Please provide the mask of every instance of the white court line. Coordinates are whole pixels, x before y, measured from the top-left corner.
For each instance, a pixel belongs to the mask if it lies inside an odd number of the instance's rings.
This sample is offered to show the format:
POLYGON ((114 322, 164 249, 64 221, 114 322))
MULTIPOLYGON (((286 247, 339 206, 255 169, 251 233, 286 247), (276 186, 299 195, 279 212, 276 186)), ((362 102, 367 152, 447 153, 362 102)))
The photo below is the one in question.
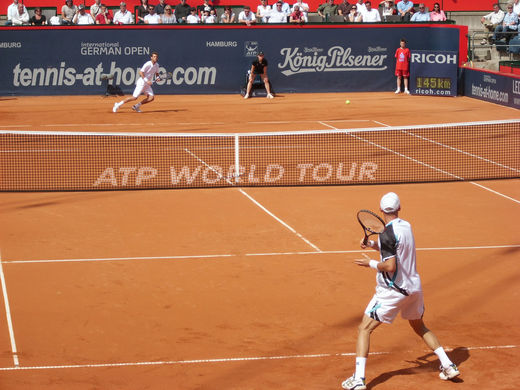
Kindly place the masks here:
POLYGON ((520 204, 520 200, 515 199, 499 192, 491 189, 478 183, 474 182, 469 182, 472 184, 488 191, 505 198, 512 201, 520 204))
MULTIPOLYGON (((75 364, 63 365, 20 366, 16 367, 0 367, 0 371, 37 370, 69 369, 82 368, 97 368, 120 367, 174 365, 201 364, 210 364, 259 361, 279 360, 302 359, 344 357, 351 357, 357 354, 353 352, 345 353, 329 353, 311 354, 289 355, 267 356, 245 357, 205 359, 185 360, 128 362, 114 363, 75 364)), ((493 346, 482 346, 462 347, 456 349, 469 351, 480 350, 490 350, 515 349, 519 347, 518 345, 497 345, 493 346)), ((382 352, 370 352, 369 355, 386 355, 397 354, 395 352, 380 351, 382 352)), ((418 353, 414 349, 398 353, 418 353)), ((448 352, 452 351, 456 348, 444 348, 448 352)), ((432 352, 423 350, 419 353, 432 352)))
POLYGON ((18 355, 14 333, 14 327, 13 329, 12 319, 6 285, 2 262, 1 251, 0 253, 0 276, 1 284, 3 295, 6 317, 10 339, 12 355, 13 359, 13 363, 15 366, 19 366, 19 362, 18 355))
MULTIPOLYGON (((356 250, 313 251, 309 252, 300 251, 288 252, 249 253, 245 254, 225 254, 203 255, 162 256, 121 257, 117 258, 113 257, 109 258, 85 258, 63 259, 39 259, 17 260, 3 260, 3 264, 20 264, 43 263, 85 262, 127 261, 152 260, 183 260, 212 259, 227 258, 245 256, 245 257, 278 256, 323 255, 336 255, 362 253, 367 251, 359 249, 356 250)), ((437 247, 417 248, 416 251, 445 251, 468 250, 482 250, 497 249, 520 248, 520 244, 516 245, 511 245, 470 246, 454 247, 437 247)))
MULTIPOLYGON (((323 123, 317 120, 300 120, 298 121, 253 121, 247 122, 245 123, 254 124, 282 124, 301 123, 323 123)), ((354 119, 343 119, 341 120, 326 120, 326 122, 332 122, 330 123, 341 122, 370 122, 370 120, 354 119)))

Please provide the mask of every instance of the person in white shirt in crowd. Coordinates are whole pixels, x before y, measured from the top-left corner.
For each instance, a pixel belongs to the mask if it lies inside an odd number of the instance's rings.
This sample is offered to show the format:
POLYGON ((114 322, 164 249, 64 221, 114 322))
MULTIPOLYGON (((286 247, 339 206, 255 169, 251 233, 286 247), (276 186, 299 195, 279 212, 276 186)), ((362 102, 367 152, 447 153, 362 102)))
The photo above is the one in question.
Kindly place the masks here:
POLYGON ((29 25, 29 15, 26 9, 22 3, 18 3, 17 8, 17 12, 12 15, 12 17, 11 21, 13 26, 29 25))
POLYGON ((361 12, 359 13, 364 14, 366 11, 366 6, 364 2, 364 0, 358 0, 356 4, 358 12, 361 12))
POLYGON ((148 12, 149 12, 144 18, 144 23, 147 24, 162 24, 162 21, 160 15, 158 15, 155 11, 155 6, 153 5, 148 5, 148 12))
POLYGON ((221 16, 220 21, 221 23, 228 24, 235 23, 236 19, 236 15, 233 12, 230 6, 225 6, 224 8, 224 12, 221 16))
POLYGON ((95 0, 95 3, 89 8, 90 14, 94 20, 95 20, 97 16, 101 11, 101 0, 95 0))
POLYGON ((76 14, 73 19, 73 23, 76 25, 89 25, 94 24, 94 20, 91 15, 86 12, 85 5, 81 3, 78 7, 78 10, 76 14))
POLYGON ((11 25, 12 23, 12 21, 13 15, 18 14, 18 8, 19 0, 13 0, 13 3, 8 6, 7 11, 7 20, 6 25, 11 25))
POLYGON ((516 14, 520 16, 520 0, 513 0, 513 4, 512 2, 513 8, 513 12, 516 14))
POLYGON ((200 17, 198 16, 196 8, 191 8, 190 13, 191 14, 187 16, 186 23, 189 24, 199 24, 201 21, 200 17))
POLYGON ((374 22, 381 22, 381 19, 380 14, 378 10, 371 7, 371 1, 366 1, 365 4, 366 10, 363 14, 363 22, 367 23, 374 22))
POLYGON ((363 17, 362 13, 358 11, 357 6, 357 4, 354 4, 351 8, 349 13, 347 17, 345 17, 345 21, 351 22, 354 23, 358 23, 363 22, 363 17))
POLYGON ((257 6, 256 17, 261 19, 263 23, 267 23, 268 16, 271 10, 272 9, 267 0, 261 0, 261 4, 257 6))
POLYGON ((251 10, 249 6, 244 6, 244 10, 239 13, 238 20, 239 23, 244 24, 248 26, 255 24, 256 24, 256 16, 251 10))
POLYGON ((216 13, 214 9, 210 10, 204 10, 201 18, 201 22, 205 24, 213 24, 217 23, 217 18, 216 13))
POLYGON ((418 9, 419 7, 419 11, 414 13, 409 21, 414 22, 427 22, 431 21, 429 12, 426 11, 426 8, 424 3, 420 3, 418 9))
POLYGON ((394 4, 392 0, 384 0, 380 2, 380 6, 382 6, 381 12, 383 17, 394 15, 397 13, 394 4))
POLYGON ((490 34, 494 32, 497 26, 499 26, 503 21, 505 14, 500 8, 499 4, 495 3, 493 6, 493 12, 486 15, 481 18, 481 22, 484 26, 486 31, 486 38, 483 39, 481 43, 482 45, 491 44, 490 38, 490 34))
MULTIPOLYGON (((286 2, 282 0, 282 10, 286 15, 288 18, 291 13, 291 6, 286 2)), ((281 0, 277 0, 279 1, 281 0)))
POLYGON ((268 23, 287 23, 287 17, 286 13, 282 10, 283 5, 282 1, 278 1, 274 6, 274 7, 271 11, 269 16, 268 23))
POLYGON ((113 23, 121 25, 122 24, 133 24, 133 17, 131 12, 127 10, 127 7, 125 2, 121 2, 120 5, 120 10, 118 11, 114 14, 113 23))
POLYGON ((174 14, 172 9, 170 5, 166 5, 164 9, 164 12, 161 16, 160 14, 162 24, 173 24, 177 23, 176 17, 174 14))
POLYGON ((308 22, 308 13, 310 9, 309 5, 301 0, 297 0, 297 2, 293 5, 292 10, 293 13, 295 11, 295 7, 298 6, 300 11, 303 13, 305 22, 308 22))
POLYGON ((73 19, 77 13, 78 12, 78 8, 73 4, 73 0, 66 0, 66 1, 65 5, 63 5, 61 10, 62 20, 62 24, 67 25, 73 24, 73 19))

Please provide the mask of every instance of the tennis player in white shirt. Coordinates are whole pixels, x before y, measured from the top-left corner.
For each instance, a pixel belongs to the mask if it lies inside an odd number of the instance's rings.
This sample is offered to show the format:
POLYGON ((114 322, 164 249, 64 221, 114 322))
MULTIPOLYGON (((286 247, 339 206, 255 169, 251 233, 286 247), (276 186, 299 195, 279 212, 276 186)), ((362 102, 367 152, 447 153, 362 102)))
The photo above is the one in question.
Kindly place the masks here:
POLYGON ((113 111, 115 114, 121 106, 127 102, 134 101, 142 94, 147 96, 139 103, 132 106, 133 110, 140 113, 140 109, 141 105, 149 103, 154 100, 154 94, 151 86, 155 78, 156 82, 159 78, 158 70, 159 72, 158 56, 158 52, 152 52, 150 61, 146 62, 139 71, 140 78, 137 80, 135 89, 132 96, 127 98, 120 102, 114 104, 113 111))
POLYGON ((365 246, 361 240, 361 249, 369 247, 380 252, 381 261, 366 259, 354 260, 357 265, 373 268, 377 271, 377 281, 376 292, 365 310, 363 318, 359 326, 356 353, 356 366, 354 375, 342 383, 343 389, 354 390, 366 390, 365 377, 365 367, 369 349, 371 333, 382 323, 391 324, 400 311, 402 318, 408 320, 410 325, 415 332, 437 356, 440 360, 440 379, 445 380, 452 379, 460 374, 455 364, 449 359, 437 338, 425 325, 423 321, 424 307, 422 287, 420 278, 416 268, 416 251, 413 233, 409 223, 399 218, 400 200, 397 194, 390 192, 381 197, 380 206, 386 226, 384 231, 380 234, 377 242, 370 240, 365 246))

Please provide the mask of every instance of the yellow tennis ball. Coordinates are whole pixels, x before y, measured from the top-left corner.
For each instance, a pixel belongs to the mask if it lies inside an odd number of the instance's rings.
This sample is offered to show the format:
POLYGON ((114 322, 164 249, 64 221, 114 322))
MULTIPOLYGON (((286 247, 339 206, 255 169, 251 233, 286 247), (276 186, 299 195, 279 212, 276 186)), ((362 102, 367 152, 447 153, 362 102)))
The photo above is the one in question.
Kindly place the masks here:
POLYGON ((350 100, 346 100, 345 103, 345 104, 349 105, 347 104, 350 104, 350 100))

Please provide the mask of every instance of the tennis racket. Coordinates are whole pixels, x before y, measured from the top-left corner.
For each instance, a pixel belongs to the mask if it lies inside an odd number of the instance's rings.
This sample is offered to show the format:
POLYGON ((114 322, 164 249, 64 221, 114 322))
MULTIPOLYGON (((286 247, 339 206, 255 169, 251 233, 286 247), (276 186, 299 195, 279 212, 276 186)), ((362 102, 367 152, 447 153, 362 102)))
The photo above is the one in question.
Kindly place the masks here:
POLYGON ((165 73, 159 74, 158 79, 162 80, 166 80, 172 78, 173 78, 173 74, 172 72, 169 72, 165 73))
POLYGON ((357 218, 364 231, 364 235, 363 244, 366 245, 368 241, 369 236, 375 234, 380 234, 384 231, 385 227, 385 223, 378 215, 371 211, 367 210, 360 210, 357 214, 357 218))

